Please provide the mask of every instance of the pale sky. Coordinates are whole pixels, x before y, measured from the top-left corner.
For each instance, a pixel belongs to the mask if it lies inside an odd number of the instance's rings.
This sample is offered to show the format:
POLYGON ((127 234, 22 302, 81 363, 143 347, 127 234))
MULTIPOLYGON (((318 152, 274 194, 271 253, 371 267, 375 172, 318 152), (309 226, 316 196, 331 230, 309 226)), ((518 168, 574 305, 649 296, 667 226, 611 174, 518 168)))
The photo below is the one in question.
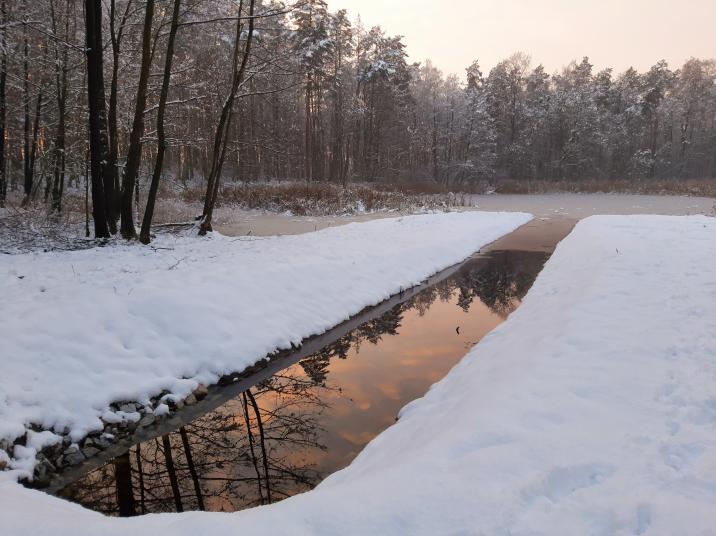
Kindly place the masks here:
POLYGON ((331 11, 347 8, 352 21, 359 14, 365 27, 380 25, 388 34, 402 34, 412 61, 423 61, 428 58, 445 73, 464 75, 464 70, 474 59, 478 59, 485 74, 499 61, 519 50, 531 55, 533 66, 542 63, 550 74, 573 60, 588 56, 597 69, 611 66, 619 73, 632 65, 642 72, 661 59, 667 60, 672 68, 680 67, 688 57, 716 58, 716 0, 327 0, 331 11))

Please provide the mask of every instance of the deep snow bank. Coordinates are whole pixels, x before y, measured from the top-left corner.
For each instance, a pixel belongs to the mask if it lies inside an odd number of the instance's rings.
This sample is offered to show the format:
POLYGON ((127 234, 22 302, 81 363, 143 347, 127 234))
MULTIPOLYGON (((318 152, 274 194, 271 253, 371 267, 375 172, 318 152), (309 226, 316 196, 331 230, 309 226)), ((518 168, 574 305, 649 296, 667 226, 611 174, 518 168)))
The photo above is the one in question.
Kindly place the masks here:
MULTIPOLYGON (((60 432, 69 431, 74 441, 103 426, 100 418, 117 419, 107 411, 111 401, 149 402, 149 397, 164 390, 186 397, 199 383, 212 384, 223 374, 240 371, 276 349, 286 349, 311 335, 321 333, 363 309, 461 260, 488 243, 524 224, 532 217, 526 214, 465 212, 406 217, 345 226, 299 236, 250 239, 229 238, 161 240, 152 249, 136 246, 121 246, 63 253, 17 255, 0 257, 0 333, 3 361, 0 376, 0 439, 21 437, 30 422, 60 432)), ((15 447, 13 468, 26 471, 37 449, 55 440, 51 434, 29 434, 28 449, 15 447)), ((0 449, 0 462, 7 458, 0 449)))
POLYGON ((557 250, 519 310, 484 340, 423 398, 404 408, 400 421, 374 440, 348 468, 330 477, 315 490, 274 505, 232 514, 174 514, 127 520, 108 519, 11 483, 0 484, 0 517, 13 534, 27 530, 26 512, 33 512, 32 534, 117 534, 369 534, 713 534, 716 523, 716 273, 716 218, 639 216, 633 217, 595 217, 581 222, 557 250))

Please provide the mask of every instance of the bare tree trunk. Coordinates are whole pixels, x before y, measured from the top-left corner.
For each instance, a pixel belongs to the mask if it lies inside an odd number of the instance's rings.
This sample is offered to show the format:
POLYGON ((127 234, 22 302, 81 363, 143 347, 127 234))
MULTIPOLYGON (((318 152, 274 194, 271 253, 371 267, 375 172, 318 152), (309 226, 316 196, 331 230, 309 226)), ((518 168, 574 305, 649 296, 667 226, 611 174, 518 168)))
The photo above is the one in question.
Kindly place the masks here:
POLYGON ((202 221, 198 235, 204 235, 211 230, 211 225, 214 207, 217 198, 222 170, 227 148, 228 138, 232 118, 234 102, 239 88, 244 79, 246 69, 250 55, 253 37, 255 0, 250 0, 249 9, 249 16, 248 33, 240 64, 238 60, 242 30, 242 12, 244 0, 240 0, 237 22, 233 60, 233 77, 231 91, 224 104, 215 135, 211 169, 209 174, 202 221))
POLYGON ((88 238, 90 237, 89 219, 89 164, 90 159, 89 148, 86 156, 84 166, 84 176, 85 196, 84 200, 85 218, 85 237, 88 238))
POLYGON ((267 493, 267 500, 270 505, 272 502, 269 471, 268 460, 266 449, 266 438, 263 423, 258 405, 255 398, 249 389, 246 393, 254 410, 259 430, 260 444, 262 452, 262 457, 264 469, 265 482, 267 493))
POLYGON ((146 498, 143 467, 141 455, 141 443, 138 443, 136 446, 135 458, 137 466, 138 479, 139 489, 139 495, 140 499, 139 501, 141 514, 146 514, 146 498))
POLYGON ((115 477, 116 495, 119 512, 120 517, 129 517, 136 516, 136 511, 135 502, 132 485, 132 470, 128 451, 114 459, 115 477))
POLYGON ((203 499, 203 494, 200 482, 194 462, 190 444, 188 439, 188 435, 185 428, 181 427, 179 430, 188 467, 192 480, 197 500, 198 510, 205 511, 205 507, 203 499))
POLYGON ((308 181, 312 181, 313 177, 312 162, 312 155, 313 149, 311 127, 311 120, 312 110, 311 106, 312 94, 312 78, 310 72, 307 76, 307 80, 305 96, 305 130, 304 165, 305 179, 308 181))
MULTIPOLYGON (((62 197, 64 190, 66 164, 65 145, 65 124, 66 102, 66 85, 65 85, 60 99, 58 111, 59 116, 57 132, 55 144, 55 152, 54 173, 52 191, 52 211, 61 212, 62 202, 62 197)), ((66 77, 63 83, 66 84, 66 77)))
POLYGON ((261 504, 265 504, 260 472, 254 446, 255 442, 254 436, 251 427, 251 422, 248 413, 248 399, 245 392, 242 395, 242 404, 245 422, 247 430, 247 437, 248 437, 252 463, 255 470, 259 496, 261 504))
MULTIPOLYGON (((31 192, 29 196, 27 196, 26 201, 29 201, 29 197, 33 195, 35 191, 33 187, 34 183, 35 166, 36 162, 39 131, 42 110, 43 86, 41 85, 37 96, 31 142, 30 147, 29 164, 25 171, 29 173, 29 180, 31 192)), ((28 175, 26 175, 26 188, 27 186, 28 175)))
POLYGON ((162 171, 165 153, 167 146, 164 125, 164 118, 170 83, 173 58, 181 4, 181 0, 174 0, 174 5, 171 26, 168 40, 162 86, 157 114, 157 131, 158 145, 156 158, 140 233, 140 241, 144 244, 149 244, 151 240, 150 235, 152 221, 157 193, 162 171))
POLYGON ((136 231, 134 223, 132 204, 134 191, 136 187, 142 155, 142 137, 144 133, 144 118, 146 106, 147 90, 151 64, 152 27, 154 12, 154 0, 147 0, 146 7, 142 43, 142 57, 139 82, 135 106, 135 111, 126 164, 124 171, 122 183, 121 234, 125 239, 136 239, 136 231))
MULTIPOLYGON (((55 165, 52 190, 52 210, 60 212, 65 179, 66 163, 66 110, 68 87, 68 46, 64 47, 61 55, 58 50, 59 44, 55 43, 56 74, 56 84, 58 111, 58 123, 55 146, 55 165)), ((69 39, 69 32, 71 0, 66 0, 65 13, 65 25, 64 32, 65 38, 69 39)), ((57 35, 57 26, 53 0, 50 4, 52 19, 53 32, 57 35)))
POLYGON ((438 127, 437 113, 436 102, 436 98, 433 94, 433 111, 432 109, 433 117, 432 140, 431 150, 432 160, 432 170, 433 180, 437 182, 439 178, 438 163, 437 133, 438 127))
POLYGON ((7 22, 7 11, 6 0, 0 0, 0 11, 2 27, 2 36, 0 42, 0 207, 4 207, 7 195, 7 184, 6 161, 5 148, 6 118, 7 114, 6 103, 7 54, 6 26, 7 22))
POLYGON ((95 238, 106 238, 110 236, 112 221, 108 217, 107 209, 113 196, 114 191, 111 184, 107 184, 105 173, 108 151, 104 89, 102 34, 101 0, 85 0, 87 73, 90 141, 90 156, 92 183, 92 198, 95 238))
POLYGON ((124 31, 133 1, 128 0, 118 29, 115 23, 116 15, 115 0, 111 0, 109 21, 110 37, 112 48, 112 69, 108 107, 108 122, 109 144, 108 157, 106 169, 108 177, 108 181, 112 182, 115 194, 109 207, 110 217, 115 226, 119 220, 121 208, 121 197, 119 193, 121 189, 118 166, 119 149, 117 112, 118 90, 119 58, 124 31))
POLYGON ((336 78, 333 83, 334 100, 333 121, 333 149, 329 166, 329 179, 339 181, 346 188, 345 173, 346 147, 345 139, 344 112, 343 108, 344 94, 341 70, 343 69, 343 54, 342 47, 339 46, 334 69, 336 78))
MULTIPOLYGON (((32 175, 30 161, 30 134, 31 130, 30 107, 30 93, 29 86, 30 82, 29 65, 29 39, 27 25, 24 25, 23 40, 23 70, 24 76, 23 80, 24 114, 24 138, 23 154, 24 170, 24 188, 25 202, 28 201, 32 191, 32 175)), ((27 2, 22 3, 26 10, 25 17, 27 17, 27 2)))
POLYGON ((177 512, 182 512, 184 511, 177 479, 175 466, 172 454, 172 449, 168 435, 163 435, 162 440, 163 450, 165 458, 167 469, 176 509, 177 512))

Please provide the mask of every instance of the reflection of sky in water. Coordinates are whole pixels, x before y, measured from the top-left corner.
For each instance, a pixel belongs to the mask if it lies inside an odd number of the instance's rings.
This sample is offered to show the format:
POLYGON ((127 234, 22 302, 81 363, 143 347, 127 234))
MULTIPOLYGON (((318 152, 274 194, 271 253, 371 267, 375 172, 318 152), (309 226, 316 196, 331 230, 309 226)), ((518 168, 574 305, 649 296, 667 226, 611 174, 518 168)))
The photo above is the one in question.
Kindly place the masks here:
POLYGON ((407 402, 423 395, 431 385, 443 377, 464 354, 466 344, 478 340, 503 320, 480 302, 471 304, 469 314, 456 307, 458 291, 454 291, 449 302, 436 301, 425 315, 420 316, 415 309, 407 311, 403 317, 397 336, 385 335, 377 345, 363 344, 358 352, 352 348, 345 360, 339 359, 331 361, 328 386, 341 386, 342 393, 331 392, 328 397, 340 399, 335 405, 337 410, 324 412, 320 421, 327 430, 323 441, 329 449, 318 454, 325 471, 332 472, 348 464, 351 460, 344 451, 348 443, 354 447, 361 447, 394 421, 399 411, 407 402), (460 335, 455 331, 460 325, 460 335))
MULTIPOLYGON (((314 487, 322 478, 347 465, 371 439, 393 423, 403 405, 424 395, 431 385, 445 376, 475 342, 504 321, 530 287, 548 255, 541 251, 498 251, 475 259, 449 278, 354 331, 327 348, 286 369, 249 391, 255 399, 261 418, 260 428, 250 398, 243 394, 182 428, 184 437, 178 432, 168 435, 175 469, 169 470, 161 438, 148 441, 129 451, 132 487, 128 494, 131 504, 122 503, 125 512, 175 511, 180 501, 184 510, 199 508, 199 494, 205 509, 234 510, 268 502, 267 487, 271 492, 271 502, 314 487)), ((117 466, 109 464, 65 489, 62 494, 91 508, 117 514, 117 466)))

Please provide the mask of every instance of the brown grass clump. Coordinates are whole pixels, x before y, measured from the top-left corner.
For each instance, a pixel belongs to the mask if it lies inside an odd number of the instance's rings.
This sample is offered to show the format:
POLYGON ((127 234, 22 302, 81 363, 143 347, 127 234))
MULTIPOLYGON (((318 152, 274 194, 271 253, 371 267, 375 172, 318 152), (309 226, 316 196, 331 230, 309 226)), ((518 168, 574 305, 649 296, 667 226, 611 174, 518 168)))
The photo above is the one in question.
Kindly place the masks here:
MULTIPOLYGON (((300 216, 321 216, 351 214, 363 212, 390 211, 413 211, 417 209, 431 210, 465 206, 469 201, 468 196, 440 191, 440 189, 417 185, 412 189, 398 187, 366 185, 349 185, 345 188, 337 184, 327 183, 289 182, 285 183, 238 183, 225 186, 219 196, 219 205, 281 213, 289 213, 300 216)), ((185 203, 194 203, 200 199, 202 194, 194 189, 186 189, 180 196, 185 203)))

